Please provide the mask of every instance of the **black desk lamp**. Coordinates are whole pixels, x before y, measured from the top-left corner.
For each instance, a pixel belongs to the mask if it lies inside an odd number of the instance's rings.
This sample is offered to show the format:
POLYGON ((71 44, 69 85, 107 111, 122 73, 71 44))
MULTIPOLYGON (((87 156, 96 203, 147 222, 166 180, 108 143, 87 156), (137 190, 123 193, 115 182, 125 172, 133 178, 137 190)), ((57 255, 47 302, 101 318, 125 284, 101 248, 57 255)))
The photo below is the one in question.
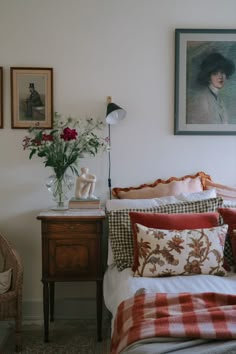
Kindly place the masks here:
POLYGON ((111 142, 110 125, 114 125, 119 123, 120 121, 124 119, 126 115, 126 111, 125 110, 114 103, 112 103, 112 99, 110 95, 107 98, 107 106, 106 121, 108 124, 108 128, 109 146, 108 155, 109 163, 108 182, 109 192, 110 198, 111 200, 111 142))

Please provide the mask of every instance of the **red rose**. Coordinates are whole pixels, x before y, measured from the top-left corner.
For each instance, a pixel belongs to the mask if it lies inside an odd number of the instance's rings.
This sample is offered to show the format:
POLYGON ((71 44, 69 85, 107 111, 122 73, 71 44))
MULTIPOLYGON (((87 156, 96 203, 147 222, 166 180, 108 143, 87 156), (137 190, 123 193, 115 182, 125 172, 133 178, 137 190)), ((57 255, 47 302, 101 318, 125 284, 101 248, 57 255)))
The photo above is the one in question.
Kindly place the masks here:
POLYGON ((67 127, 67 129, 66 127, 63 131, 63 134, 61 134, 61 138, 66 141, 75 140, 78 134, 76 130, 77 129, 71 129, 67 127))
POLYGON ((53 141, 53 135, 49 134, 43 134, 42 136, 42 140, 45 141, 53 141))
POLYGON ((42 143, 42 141, 40 139, 36 138, 34 139, 32 139, 32 143, 36 146, 40 146, 42 143))

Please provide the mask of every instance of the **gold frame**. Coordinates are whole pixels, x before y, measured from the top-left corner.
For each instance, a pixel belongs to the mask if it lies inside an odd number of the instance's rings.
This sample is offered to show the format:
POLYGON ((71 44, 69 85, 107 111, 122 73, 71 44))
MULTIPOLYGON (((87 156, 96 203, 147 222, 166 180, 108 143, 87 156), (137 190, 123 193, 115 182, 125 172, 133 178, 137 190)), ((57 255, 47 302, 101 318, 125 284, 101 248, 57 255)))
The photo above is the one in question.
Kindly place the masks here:
POLYGON ((35 127, 48 129, 52 128, 53 120, 53 69, 51 68, 18 67, 10 67, 11 81, 11 127, 14 129, 27 129, 31 127, 35 127), (29 98, 31 95, 29 91, 32 86, 34 87, 41 103, 40 105, 29 103, 29 98))
POLYGON ((211 123, 188 123, 187 103, 196 93, 200 91, 196 84, 196 78, 201 61, 207 54, 217 52, 224 54, 235 63, 236 41, 236 29, 184 29, 175 29, 175 101, 174 124, 174 135, 236 135, 236 107, 235 100, 236 88, 235 84, 236 74, 236 70, 228 81, 227 85, 224 89, 223 94, 225 104, 229 113, 229 121, 227 124, 211 123))
POLYGON ((3 127, 3 67, 0 67, 0 129, 4 128, 3 127))

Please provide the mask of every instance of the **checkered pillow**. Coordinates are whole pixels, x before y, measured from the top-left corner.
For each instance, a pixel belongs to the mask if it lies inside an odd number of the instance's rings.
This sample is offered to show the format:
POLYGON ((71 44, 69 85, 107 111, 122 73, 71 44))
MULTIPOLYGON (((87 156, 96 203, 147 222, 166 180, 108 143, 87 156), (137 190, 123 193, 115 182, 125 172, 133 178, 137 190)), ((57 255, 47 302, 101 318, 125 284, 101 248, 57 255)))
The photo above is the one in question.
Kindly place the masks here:
POLYGON ((115 262, 119 271, 122 271, 123 269, 132 267, 134 250, 132 232, 129 214, 130 211, 142 212, 159 213, 190 213, 213 212, 217 210, 217 208, 221 207, 223 203, 223 199, 218 197, 209 199, 191 202, 184 202, 173 204, 163 205, 155 208, 143 209, 129 209, 115 210, 108 212, 108 217, 109 235, 111 246, 114 256, 115 262))
MULTIPOLYGON (((230 236, 228 231, 226 238, 224 249, 224 256, 227 262, 228 267, 229 266, 233 266, 235 263, 233 253, 230 236)), ((225 208, 236 208, 236 203, 232 202, 228 202, 224 200, 223 203, 222 207, 225 208)), ((223 219, 221 215, 220 218, 220 224, 223 224, 223 219)))
POLYGON ((229 266, 233 266, 234 264, 234 260, 233 253, 232 249, 231 242, 230 238, 229 233, 227 233, 224 247, 224 258, 226 259, 228 267, 229 266))

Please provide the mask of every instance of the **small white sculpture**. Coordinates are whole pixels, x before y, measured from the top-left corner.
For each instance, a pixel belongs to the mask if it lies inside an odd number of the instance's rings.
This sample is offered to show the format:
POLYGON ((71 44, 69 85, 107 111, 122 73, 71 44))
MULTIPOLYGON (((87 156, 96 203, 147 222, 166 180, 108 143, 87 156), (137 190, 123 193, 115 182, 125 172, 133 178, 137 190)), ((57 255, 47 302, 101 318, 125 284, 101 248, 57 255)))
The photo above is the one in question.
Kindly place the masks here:
POLYGON ((96 177, 95 175, 87 173, 89 172, 89 169, 84 167, 81 168, 81 173, 77 178, 76 183, 75 196, 76 198, 85 199, 91 198, 92 199, 97 199, 97 197, 93 194, 95 189, 96 177))

